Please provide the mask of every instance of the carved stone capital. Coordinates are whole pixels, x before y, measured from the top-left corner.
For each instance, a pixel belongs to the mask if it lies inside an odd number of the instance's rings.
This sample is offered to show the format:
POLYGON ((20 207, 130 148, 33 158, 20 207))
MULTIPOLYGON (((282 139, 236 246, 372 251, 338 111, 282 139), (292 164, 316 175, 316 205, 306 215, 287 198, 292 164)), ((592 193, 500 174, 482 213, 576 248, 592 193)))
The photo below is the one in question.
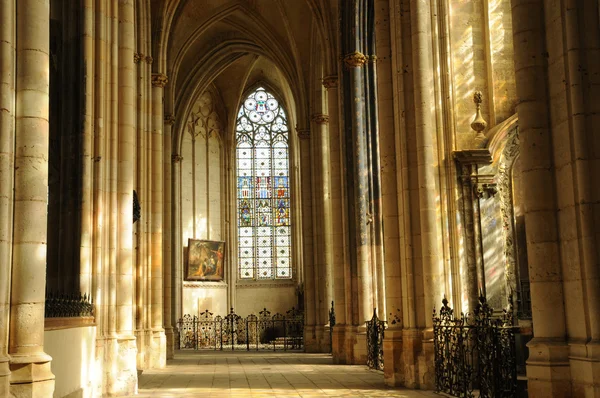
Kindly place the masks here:
POLYGON ((165 87, 168 81, 168 77, 165 75, 161 73, 153 73, 152 76, 152 85, 156 87, 165 87))
POLYGON ((140 53, 134 53, 134 63, 138 63, 144 58, 144 54, 140 53))
POLYGON ((475 197, 479 199, 488 198, 494 197, 498 191, 496 183, 475 183, 474 186, 474 193, 475 197))
POLYGON ((351 68, 356 67, 362 67, 367 61, 367 56, 359 52, 355 52, 350 54, 345 55, 343 59, 345 64, 347 66, 351 68))
POLYGON ((178 154, 173 154, 172 157, 172 162, 175 163, 179 163, 182 159, 183 161, 183 157, 178 154))
POLYGON ((327 76, 322 79, 322 83, 323 85, 326 89, 337 88, 338 84, 338 79, 337 75, 329 75, 331 76, 327 76))
POLYGON ((371 56, 367 56, 369 62, 372 63, 376 63, 378 59, 376 55, 369 55, 371 56))
POLYGON ((153 62, 153 57, 149 55, 145 57, 145 62, 149 64, 152 64, 153 62))
POLYGON ((324 114, 316 114, 312 116, 312 121, 318 124, 327 124, 329 121, 329 116, 324 114))
POLYGON ((309 139, 310 137, 310 130, 308 129, 298 129, 297 132, 299 138, 302 139, 309 139))
POLYGON ((167 114, 169 115, 165 115, 164 120, 165 124, 173 126, 175 122, 175 117, 171 114, 167 114))

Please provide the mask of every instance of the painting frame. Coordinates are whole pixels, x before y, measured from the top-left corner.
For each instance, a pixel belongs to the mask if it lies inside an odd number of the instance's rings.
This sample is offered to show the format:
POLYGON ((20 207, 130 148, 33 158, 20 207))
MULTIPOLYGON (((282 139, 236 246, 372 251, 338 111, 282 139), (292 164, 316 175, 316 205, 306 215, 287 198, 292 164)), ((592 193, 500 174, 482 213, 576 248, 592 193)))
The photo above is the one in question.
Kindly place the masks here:
POLYGON ((219 282, 224 280, 225 260, 225 241, 219 241, 195 239, 189 238, 188 244, 185 279, 187 281, 204 281, 219 282))

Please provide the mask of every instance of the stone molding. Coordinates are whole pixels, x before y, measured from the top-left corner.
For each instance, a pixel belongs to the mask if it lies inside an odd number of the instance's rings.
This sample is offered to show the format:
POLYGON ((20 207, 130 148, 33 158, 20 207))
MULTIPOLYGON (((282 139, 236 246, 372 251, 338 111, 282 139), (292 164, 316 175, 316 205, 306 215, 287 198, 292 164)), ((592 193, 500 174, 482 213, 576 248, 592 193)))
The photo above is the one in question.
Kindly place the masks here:
POLYGON ((312 117, 312 121, 320 125, 327 124, 328 124, 329 120, 329 116, 324 114, 314 114, 312 117))
POLYGON ((96 326, 95 317, 92 316, 88 317, 65 317, 49 318, 45 318, 44 323, 44 330, 55 330, 75 328, 96 326))
POLYGON ((164 120, 165 124, 173 126, 175 122, 175 118, 174 115, 170 114, 166 115, 165 114, 164 120))
POLYGON ((188 281, 183 283, 183 287, 186 288, 193 288, 200 289, 198 288, 215 289, 226 289, 228 285, 224 282, 192 282, 188 281))
POLYGON ((346 55, 344 56, 343 60, 346 66, 351 68, 356 67, 361 67, 366 63, 368 59, 367 60, 368 57, 363 54, 362 53, 357 51, 346 55))
POLYGON ((236 285, 237 288, 283 288, 294 287, 297 285, 293 282, 280 282, 276 281, 271 283, 264 283, 266 282, 261 283, 259 282, 255 283, 249 282, 238 282, 236 285))
POLYGON ((298 129, 297 132, 299 138, 302 139, 309 139, 310 137, 310 130, 308 129, 298 129))
POLYGON ((338 79, 337 75, 331 75, 323 78, 322 81, 323 86, 327 89, 336 88, 338 87, 338 79))
POLYGON ((152 76, 152 85, 155 87, 159 87, 164 88, 165 86, 168 82, 168 78, 165 74, 159 73, 153 73, 152 76))

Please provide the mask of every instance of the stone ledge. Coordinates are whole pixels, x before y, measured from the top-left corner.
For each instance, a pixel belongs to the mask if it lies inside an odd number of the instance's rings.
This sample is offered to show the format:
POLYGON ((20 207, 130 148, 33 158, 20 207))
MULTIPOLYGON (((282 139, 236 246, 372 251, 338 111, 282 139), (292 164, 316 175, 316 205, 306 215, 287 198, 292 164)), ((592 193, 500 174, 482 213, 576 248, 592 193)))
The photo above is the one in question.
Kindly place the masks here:
POLYGON ((73 328, 86 327, 96 326, 95 317, 58 317, 56 318, 45 318, 44 324, 44 328, 46 331, 51 330, 56 330, 73 328))

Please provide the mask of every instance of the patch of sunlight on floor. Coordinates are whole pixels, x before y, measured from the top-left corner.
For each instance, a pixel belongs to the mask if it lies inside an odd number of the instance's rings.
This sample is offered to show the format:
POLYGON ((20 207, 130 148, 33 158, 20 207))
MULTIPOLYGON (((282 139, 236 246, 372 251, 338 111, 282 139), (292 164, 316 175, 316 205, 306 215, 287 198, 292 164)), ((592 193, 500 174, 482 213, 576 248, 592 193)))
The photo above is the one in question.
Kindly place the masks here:
POLYGON ((333 365, 331 355, 325 354, 251 352, 177 351, 174 359, 169 361, 165 369, 147 370, 139 378, 139 397, 328 397, 392 397, 407 398, 436 396, 433 392, 392 388, 388 387, 384 384, 382 372, 370 370, 365 366, 357 365, 333 365))

